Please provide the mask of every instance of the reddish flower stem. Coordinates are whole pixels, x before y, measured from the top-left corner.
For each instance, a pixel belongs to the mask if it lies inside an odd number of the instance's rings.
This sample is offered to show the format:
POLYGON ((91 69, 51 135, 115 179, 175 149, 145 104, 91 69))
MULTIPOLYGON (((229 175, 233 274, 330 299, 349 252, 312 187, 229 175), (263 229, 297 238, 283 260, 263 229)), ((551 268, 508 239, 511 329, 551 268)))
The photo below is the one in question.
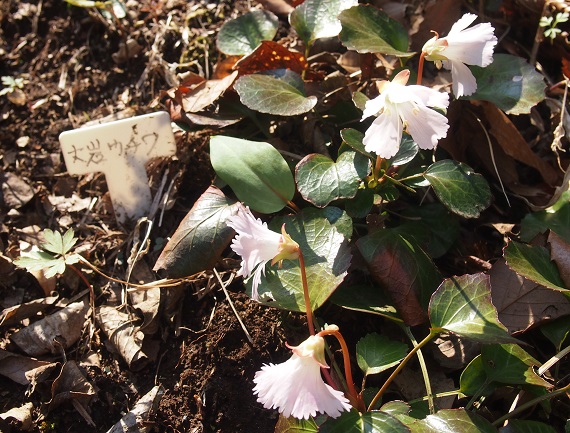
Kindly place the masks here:
POLYGON ((344 338, 338 330, 332 329, 326 329, 319 332, 318 335, 322 337, 328 335, 334 336, 339 342, 343 356, 343 361, 346 381, 348 389, 348 396, 349 400, 354 407, 361 412, 365 412, 366 408, 362 399, 355 387, 351 369, 351 364, 348 347, 344 338))
POLYGON ((304 300, 307 318, 307 323, 310 335, 315 335, 315 331, 312 312, 307 280, 306 273, 304 257, 301 250, 299 248, 299 262, 301 274, 302 283, 303 287, 304 300))
POLYGON ((421 85, 423 76, 423 71, 425 52, 422 52, 420 55, 418 67, 417 77, 417 81, 416 83, 417 85, 421 85))

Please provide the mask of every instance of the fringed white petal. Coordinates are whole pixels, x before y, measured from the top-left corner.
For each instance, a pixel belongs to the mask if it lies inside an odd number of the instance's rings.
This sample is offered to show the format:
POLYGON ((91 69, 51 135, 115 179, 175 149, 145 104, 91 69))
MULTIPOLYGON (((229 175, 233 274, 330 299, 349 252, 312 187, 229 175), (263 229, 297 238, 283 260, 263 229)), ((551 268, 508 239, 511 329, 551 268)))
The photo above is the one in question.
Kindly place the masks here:
POLYGON ((367 130, 363 142, 366 152, 373 152, 377 155, 383 158, 392 158, 398 151, 402 135, 403 126, 398 114, 395 104, 391 104, 384 109, 383 113, 378 116, 367 130))
POLYGON ((456 97, 459 98, 462 96, 468 96, 474 93, 477 89, 477 83, 475 77, 467 66, 461 62, 448 62, 451 64, 452 82, 453 91, 456 97))
POLYGON ((446 136, 449 127, 447 118, 438 112, 426 107, 410 103, 401 105, 400 112, 402 117, 407 126, 407 131, 418 145, 422 149, 433 149, 437 146, 438 140, 446 136))

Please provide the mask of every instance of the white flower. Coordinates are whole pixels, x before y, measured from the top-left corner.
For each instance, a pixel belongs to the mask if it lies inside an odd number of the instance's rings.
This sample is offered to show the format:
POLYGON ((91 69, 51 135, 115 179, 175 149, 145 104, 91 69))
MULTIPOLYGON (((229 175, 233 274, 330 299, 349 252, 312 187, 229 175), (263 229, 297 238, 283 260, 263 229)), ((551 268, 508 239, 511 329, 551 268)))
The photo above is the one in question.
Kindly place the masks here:
POLYGON ((261 280, 261 275, 265 273, 265 266, 270 260, 272 265, 285 259, 293 260, 298 258, 299 247, 286 232, 283 225, 281 234, 272 231, 267 228, 267 224, 254 217, 248 207, 241 207, 237 214, 228 218, 227 225, 238 233, 232 242, 231 249, 242 257, 241 268, 236 275, 246 277, 253 275, 252 288, 252 298, 258 301, 258 286, 261 280))
POLYGON ((374 115, 378 116, 367 130, 363 141, 366 151, 375 153, 382 158, 390 158, 397 154, 400 144, 403 130, 409 133, 421 149, 434 149, 439 139, 445 137, 449 127, 447 118, 438 112, 428 108, 433 107, 447 108, 449 101, 448 93, 442 93, 424 86, 414 85, 406 86, 410 74, 409 70, 401 70, 391 82, 385 81, 379 83, 380 96, 366 102, 362 120, 374 115))
POLYGON ((334 418, 338 417, 343 411, 352 409, 343 393, 324 383, 320 371, 321 367, 326 367, 324 356, 324 339, 319 336, 311 336, 297 347, 291 347, 293 354, 285 363, 264 365, 261 370, 256 373, 254 380, 255 384, 254 393, 258 395, 258 401, 263 404, 265 408, 277 408, 284 417, 292 416, 298 419, 307 419, 311 416, 316 416, 317 412, 324 413, 334 418))
POLYGON ((447 36, 443 38, 436 36, 426 42, 422 50, 425 55, 425 59, 436 62, 438 68, 443 66, 447 69, 451 69, 454 93, 458 98, 464 95, 471 95, 477 90, 477 84, 475 78, 470 70, 466 65, 473 65, 485 67, 493 62, 493 54, 497 39, 494 33, 494 29, 490 23, 483 23, 467 28, 478 16, 467 13, 453 25, 447 36))

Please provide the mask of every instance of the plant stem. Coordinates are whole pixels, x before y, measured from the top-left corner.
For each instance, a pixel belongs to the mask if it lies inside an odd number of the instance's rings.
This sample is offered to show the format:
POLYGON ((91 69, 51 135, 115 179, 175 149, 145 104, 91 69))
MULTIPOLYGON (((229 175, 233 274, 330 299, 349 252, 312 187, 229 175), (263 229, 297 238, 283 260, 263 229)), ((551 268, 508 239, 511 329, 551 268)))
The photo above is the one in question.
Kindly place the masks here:
POLYGON ((357 410, 364 412, 365 408, 364 404, 354 385, 354 382, 352 374, 350 357, 348 347, 341 333, 336 329, 326 329, 319 332, 318 336, 333 335, 339 342, 343 356, 343 361, 348 392, 351 403, 357 410))
POLYGON ((301 250, 299 248, 299 262, 301 274, 301 278, 303 287, 304 300, 307 318, 307 323, 310 335, 315 335, 315 331, 312 312, 307 280, 306 273, 304 257, 301 250))
POLYGON ((382 165, 383 158, 379 156, 377 156, 374 169, 373 174, 374 179, 378 181, 379 180, 379 176, 381 169, 381 163, 382 165))
POLYGON ((423 51, 420 55, 418 67, 417 77, 417 81, 416 83, 417 85, 421 85, 422 81, 424 61, 425 54, 423 51))
POLYGON ((533 399, 523 404, 515 409, 511 412, 501 417, 492 423, 493 427, 499 425, 508 419, 541 402, 545 400, 550 399, 570 391, 570 383, 564 387, 545 395, 540 396, 533 399))
POLYGON ((419 343, 413 348, 392 373, 377 393, 373 399, 368 407, 368 411, 371 411, 378 402, 382 396, 396 376, 420 349, 436 336, 440 333, 430 328, 430 333, 419 343))
MULTIPOLYGON (((434 398, 431 386, 429 375, 425 361, 421 350, 418 349, 417 354, 418 359, 422 373, 425 385, 427 395, 428 405, 430 412, 430 414, 434 414, 435 412, 434 398)), ((404 331, 412 343, 414 348, 419 345, 408 326, 403 327, 404 331)))
POLYGON ((287 206, 289 206, 295 213, 299 213, 300 211, 299 207, 294 203, 291 201, 287 201, 287 206))

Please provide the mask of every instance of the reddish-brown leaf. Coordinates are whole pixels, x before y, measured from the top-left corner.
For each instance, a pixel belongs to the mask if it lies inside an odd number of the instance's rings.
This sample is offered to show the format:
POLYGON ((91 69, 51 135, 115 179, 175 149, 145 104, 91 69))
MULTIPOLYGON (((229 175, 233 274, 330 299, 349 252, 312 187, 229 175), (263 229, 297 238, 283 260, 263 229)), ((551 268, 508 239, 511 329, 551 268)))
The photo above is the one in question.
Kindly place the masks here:
POLYGON ((263 41, 252 53, 238 61, 234 67, 238 71, 240 76, 268 70, 283 69, 289 69, 300 74, 307 69, 308 65, 307 61, 301 53, 291 51, 285 47, 275 42, 269 41, 263 41))

